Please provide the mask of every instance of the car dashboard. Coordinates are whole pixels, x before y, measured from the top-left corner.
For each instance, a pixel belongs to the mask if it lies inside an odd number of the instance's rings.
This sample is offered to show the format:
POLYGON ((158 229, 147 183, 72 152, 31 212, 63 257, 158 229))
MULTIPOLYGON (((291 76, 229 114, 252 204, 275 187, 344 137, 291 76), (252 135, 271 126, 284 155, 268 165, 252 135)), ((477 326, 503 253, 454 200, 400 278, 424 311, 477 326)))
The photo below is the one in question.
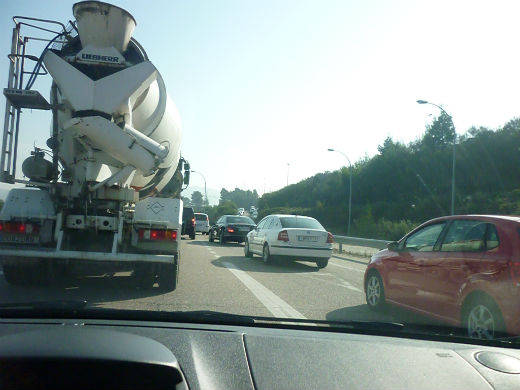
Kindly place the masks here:
POLYGON ((520 389, 520 352, 515 349, 469 344, 350 333, 265 327, 153 322, 93 320, 3 319, 0 323, 0 387, 5 388, 106 388, 237 389, 343 389, 351 388, 404 389, 520 389))

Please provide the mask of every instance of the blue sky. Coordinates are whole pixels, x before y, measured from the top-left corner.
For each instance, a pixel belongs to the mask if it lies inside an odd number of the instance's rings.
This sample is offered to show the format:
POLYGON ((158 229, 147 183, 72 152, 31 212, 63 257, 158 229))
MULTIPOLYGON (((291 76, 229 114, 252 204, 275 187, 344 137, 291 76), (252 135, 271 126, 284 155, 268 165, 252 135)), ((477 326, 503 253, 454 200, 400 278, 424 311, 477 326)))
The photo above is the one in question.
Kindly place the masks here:
MULTIPOLYGON (((179 108, 183 125, 183 155, 206 177, 208 188, 232 188, 256 189, 260 193, 281 188, 286 184, 289 166, 289 182, 293 183, 319 172, 337 169, 347 163, 341 154, 326 152, 331 147, 344 151, 353 162, 374 154, 387 136, 407 143, 419 137, 438 110, 431 106, 419 106, 414 101, 424 99, 441 105, 452 114, 458 133, 462 134, 472 125, 497 128, 520 113, 520 58, 518 54, 520 2, 512 1, 344 1, 273 0, 171 1, 116 1, 112 2, 129 11, 138 22, 133 36, 141 43, 165 80, 168 92, 179 108)), ((72 1, 41 2, 22 0, 2 3, 0 82, 6 86, 12 15, 16 14, 65 21, 72 19, 72 1)), ((44 145, 50 124, 49 113, 34 113, 25 117, 22 126, 20 162, 34 143, 44 145)), ((42 80, 36 86, 47 97, 49 81, 42 80)), ((192 185, 203 187, 201 176, 193 175, 192 185)))

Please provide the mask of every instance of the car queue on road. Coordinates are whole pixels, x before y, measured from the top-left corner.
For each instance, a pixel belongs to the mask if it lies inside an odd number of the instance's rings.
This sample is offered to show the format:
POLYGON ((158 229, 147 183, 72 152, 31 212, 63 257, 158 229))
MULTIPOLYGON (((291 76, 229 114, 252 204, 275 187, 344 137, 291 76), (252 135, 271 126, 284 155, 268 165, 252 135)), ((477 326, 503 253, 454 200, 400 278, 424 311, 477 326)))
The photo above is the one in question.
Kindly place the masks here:
MULTIPOLYGON (((380 251, 371 257, 365 272, 363 284, 367 306, 374 311, 394 305, 457 327, 462 327, 470 338, 492 339, 500 335, 520 333, 520 247, 520 216, 489 216, 463 215, 437 218, 426 222, 410 232, 398 241, 389 243, 388 248, 380 251)), ((288 259, 315 263, 319 269, 326 267, 332 255, 333 236, 315 219, 304 215, 267 215, 256 224, 251 218, 243 215, 224 215, 213 225, 208 228, 209 241, 244 243, 244 255, 249 258, 259 255, 265 264, 272 264, 282 259, 288 259)))

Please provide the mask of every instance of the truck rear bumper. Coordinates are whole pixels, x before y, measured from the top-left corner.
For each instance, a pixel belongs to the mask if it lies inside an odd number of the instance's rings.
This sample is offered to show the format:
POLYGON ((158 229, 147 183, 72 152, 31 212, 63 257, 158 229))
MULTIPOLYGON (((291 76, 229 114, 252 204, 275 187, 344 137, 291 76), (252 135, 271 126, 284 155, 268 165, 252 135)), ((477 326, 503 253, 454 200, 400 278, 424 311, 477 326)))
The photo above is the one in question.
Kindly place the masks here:
POLYGON ((94 252, 76 251, 36 250, 4 249, 0 249, 0 262, 3 264, 12 262, 19 258, 24 261, 30 259, 39 260, 44 258, 49 259, 77 260, 96 261, 133 262, 170 263, 174 263, 176 257, 174 254, 170 255, 157 255, 133 253, 116 253, 94 252))

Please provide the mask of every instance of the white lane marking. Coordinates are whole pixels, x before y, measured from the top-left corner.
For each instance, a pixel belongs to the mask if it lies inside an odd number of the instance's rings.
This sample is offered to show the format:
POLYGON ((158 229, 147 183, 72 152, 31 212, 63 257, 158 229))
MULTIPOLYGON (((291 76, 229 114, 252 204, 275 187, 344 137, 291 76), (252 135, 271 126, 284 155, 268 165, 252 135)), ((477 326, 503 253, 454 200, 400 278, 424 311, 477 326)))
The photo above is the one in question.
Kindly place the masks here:
POLYGON ((346 288, 357 292, 362 293, 362 290, 361 290, 345 280, 338 277, 332 274, 330 274, 320 273, 327 276, 331 276, 339 280, 338 282, 330 281, 326 280, 322 278, 317 278, 316 276, 320 274, 314 275, 301 274, 300 276, 312 279, 321 281, 322 282, 336 286, 346 288))
POLYGON ((337 264, 329 261, 329 263, 327 264, 342 268, 358 272, 363 273, 365 272, 365 270, 361 270, 356 268, 342 265, 337 264))
POLYGON ((260 283, 250 276, 236 265, 229 262, 222 262, 222 264, 232 272, 256 297, 275 317, 282 318, 288 318, 305 319, 306 317, 260 283))

